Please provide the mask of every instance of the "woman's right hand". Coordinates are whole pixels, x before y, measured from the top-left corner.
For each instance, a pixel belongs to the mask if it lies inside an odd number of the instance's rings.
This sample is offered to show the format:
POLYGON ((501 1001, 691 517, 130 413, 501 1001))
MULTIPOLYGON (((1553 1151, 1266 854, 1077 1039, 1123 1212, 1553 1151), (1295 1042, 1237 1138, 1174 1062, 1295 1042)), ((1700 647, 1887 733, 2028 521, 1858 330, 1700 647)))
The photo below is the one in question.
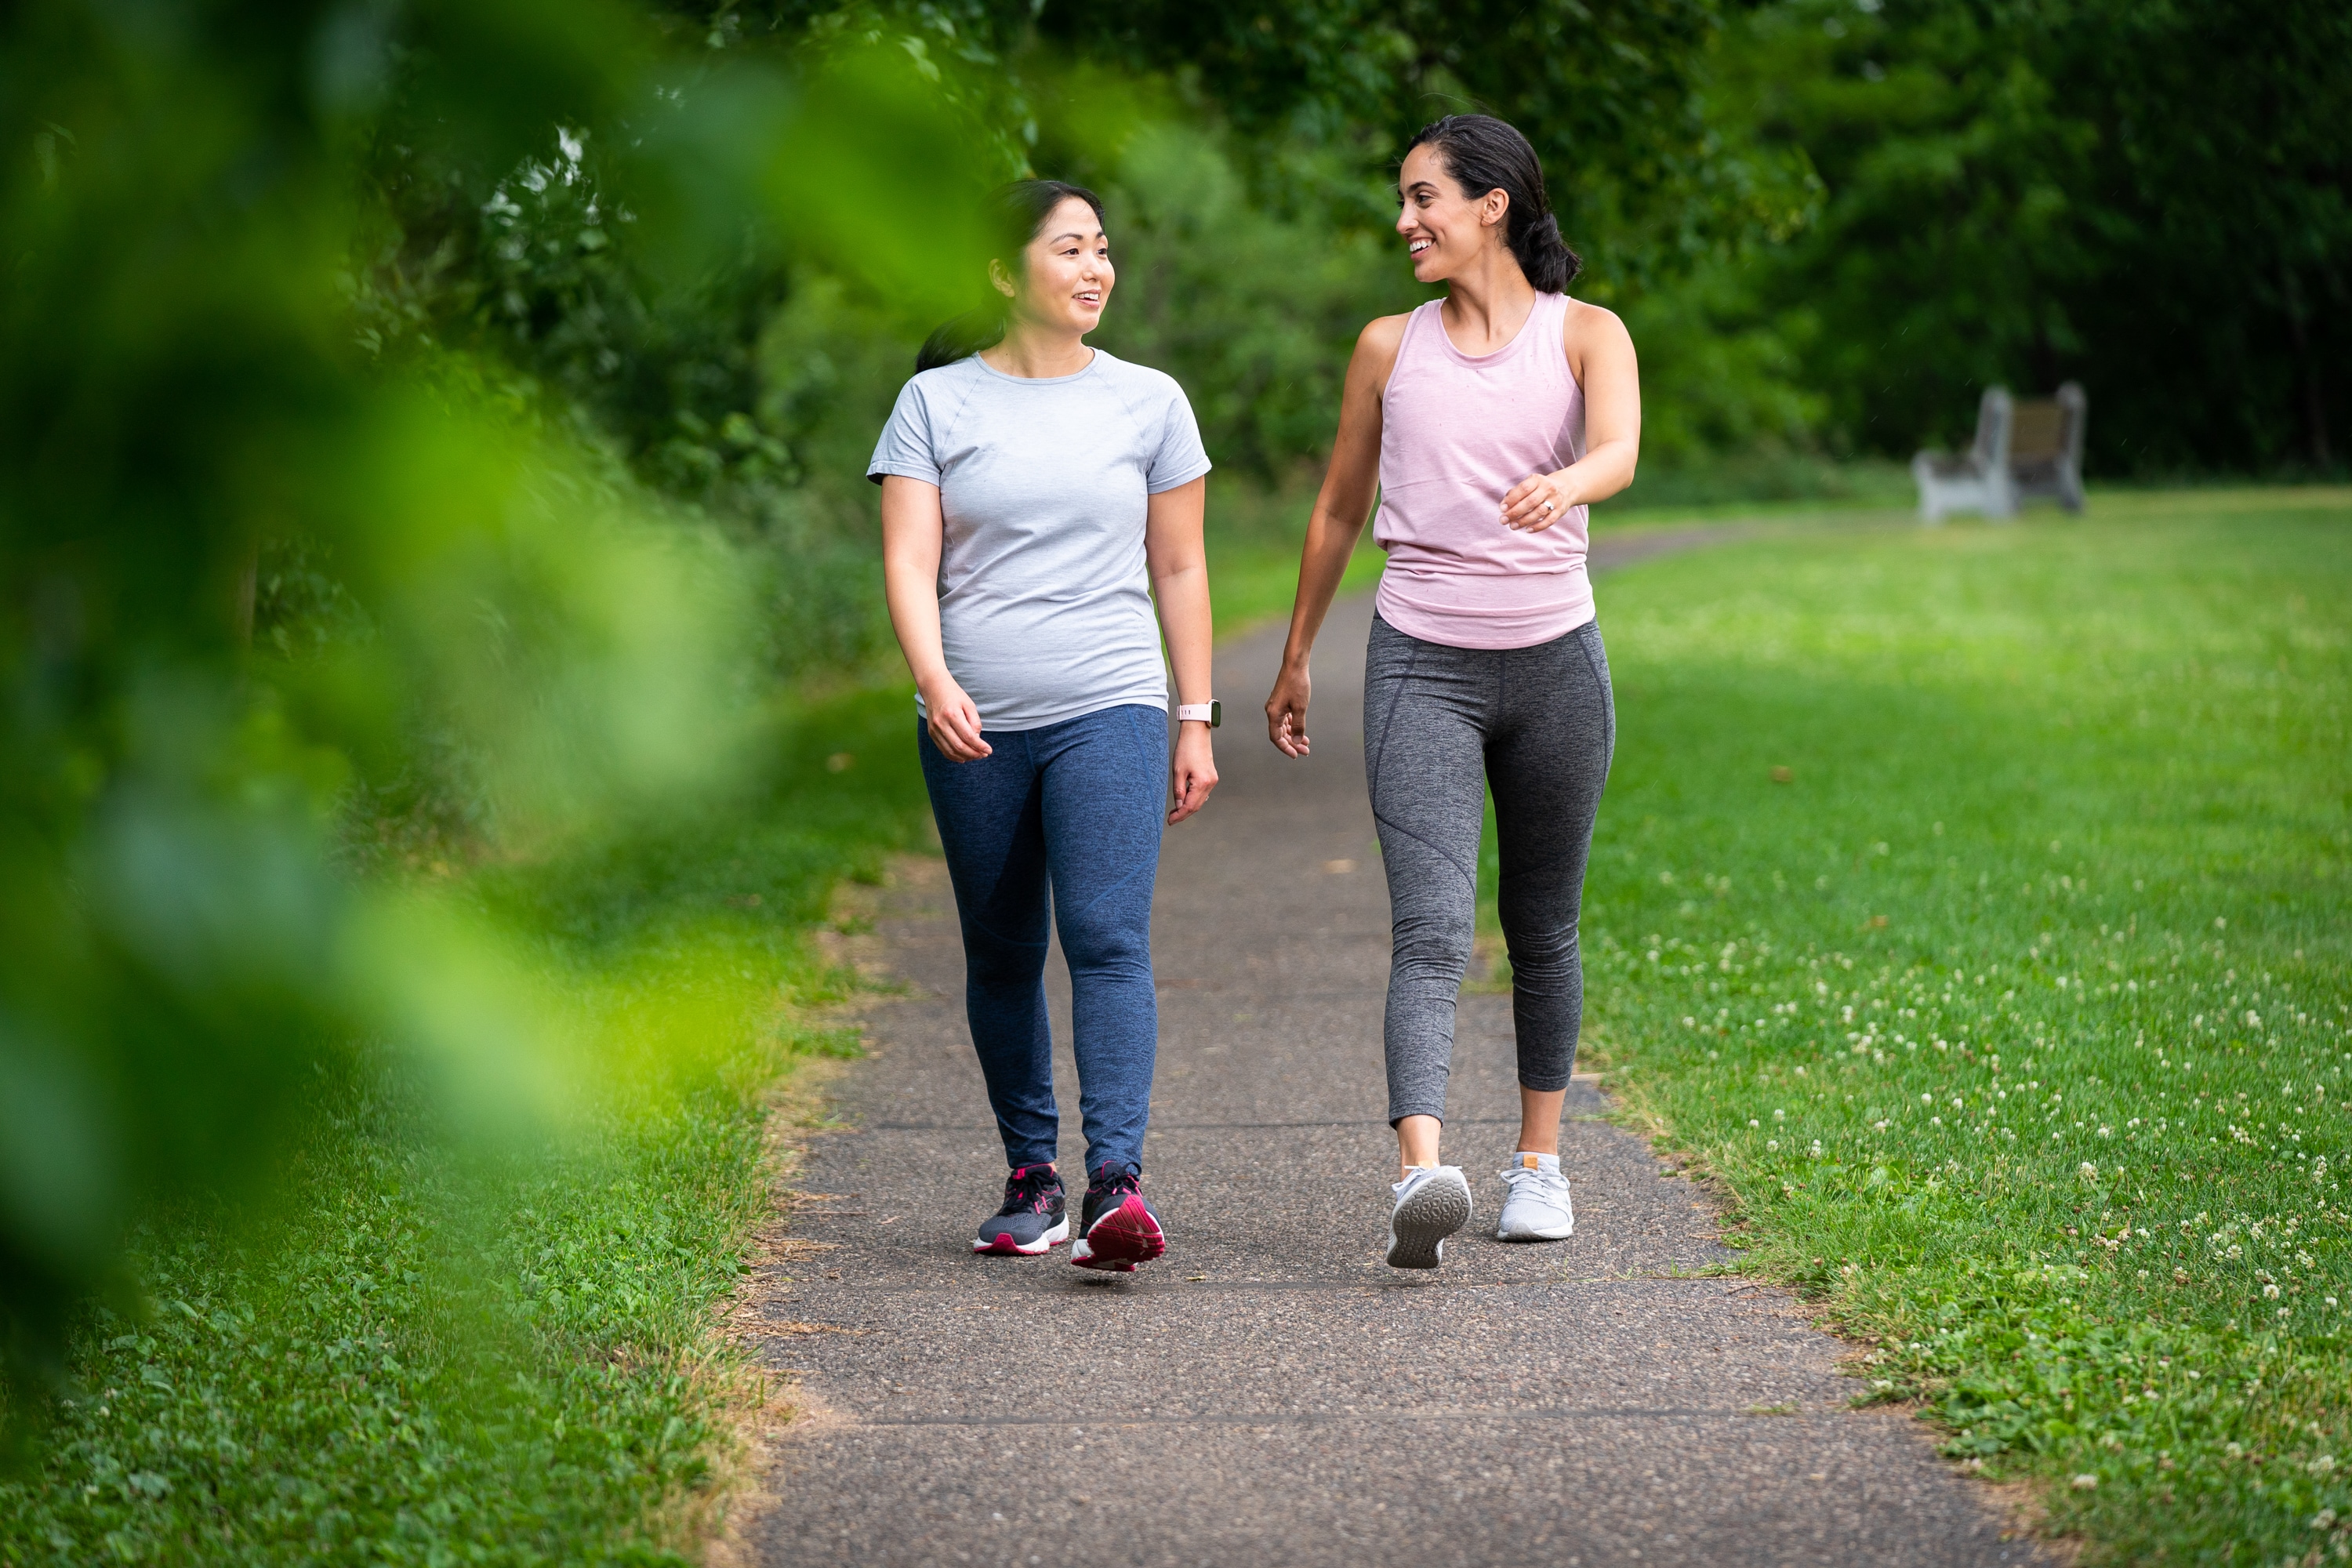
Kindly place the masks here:
POLYGON ((1310 748, 1305 727, 1305 717, 1311 696, 1311 681, 1307 663, 1303 658, 1295 663, 1286 662, 1265 706, 1270 742, 1288 757, 1298 758, 1308 755, 1310 748))
POLYGON ((929 732, 936 747, 950 760, 961 764, 991 756, 993 750, 982 737, 976 704, 952 678, 943 678, 921 689, 929 732))

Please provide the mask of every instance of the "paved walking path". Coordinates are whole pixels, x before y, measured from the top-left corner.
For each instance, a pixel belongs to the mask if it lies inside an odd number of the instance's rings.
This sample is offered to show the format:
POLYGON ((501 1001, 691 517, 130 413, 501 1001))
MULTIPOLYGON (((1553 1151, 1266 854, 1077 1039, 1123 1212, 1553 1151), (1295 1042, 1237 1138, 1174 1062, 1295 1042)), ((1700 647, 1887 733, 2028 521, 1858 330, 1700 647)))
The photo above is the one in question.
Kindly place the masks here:
MULTIPOLYGON (((766 1564, 1387 1565, 1679 1563, 1990 1564, 2035 1560, 2003 1533, 1983 1489, 1944 1468, 1906 1416, 1851 1411, 1837 1344, 1784 1295, 1695 1271, 1727 1259, 1703 1202, 1634 1136, 1607 1124, 1590 1079, 1572 1089, 1563 1163, 1576 1185, 1578 1233, 1562 1245, 1507 1247, 1465 1232, 1437 1275, 1401 1275, 1380 1263, 1394 1144, 1383 1121, 1381 1028, 1389 921, 1360 767, 1360 674, 1370 605, 1360 598, 1336 608, 1318 658, 1312 759, 1288 763, 1266 744, 1255 715, 1280 646, 1276 629, 1223 651, 1217 685, 1235 720, 1218 735, 1223 784, 1205 813, 1167 837, 1155 920, 1162 1038, 1146 1184, 1171 1239, 1169 1257, 1127 1278, 1086 1273, 1064 1261, 972 1258, 969 1236, 997 1198, 1003 1163, 961 1016, 961 958, 943 871, 910 872, 885 900, 879 946, 908 989, 866 1013, 876 1054, 844 1077, 838 1100, 850 1131, 816 1137, 803 1178, 793 1247, 755 1300, 763 1360, 797 1374, 803 1410, 772 1453, 774 1507, 748 1543, 766 1564)), ((1507 996, 1464 997, 1446 1138, 1490 1226, 1517 1122, 1507 996)), ((1080 1168, 1063 970, 1054 963, 1065 1170, 1080 1168)))

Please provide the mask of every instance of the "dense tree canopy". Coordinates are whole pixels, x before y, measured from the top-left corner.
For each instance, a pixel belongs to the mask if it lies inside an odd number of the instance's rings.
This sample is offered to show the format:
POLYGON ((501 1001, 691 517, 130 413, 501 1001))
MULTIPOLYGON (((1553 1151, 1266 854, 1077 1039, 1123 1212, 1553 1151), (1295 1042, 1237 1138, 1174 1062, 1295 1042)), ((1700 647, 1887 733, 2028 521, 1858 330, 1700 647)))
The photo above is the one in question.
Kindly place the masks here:
MULTIPOLYGON (((667 15, 720 51, 896 37, 919 55, 1004 171, 1031 166, 1098 182, 1125 202, 1127 248, 1182 295, 1108 329, 1129 347, 1150 349, 1218 409, 1210 430, 1229 459, 1265 468, 1319 446, 1332 384, 1317 362, 1342 353, 1359 316, 1416 298, 1380 251, 1385 172, 1411 130, 1442 111, 1484 108, 1520 123, 1545 156, 1566 230, 1591 263, 1580 292, 1636 312, 1655 413, 1653 458, 1686 468, 1753 447, 1905 455, 1925 439, 1962 436, 1985 384, 2036 393, 2073 377, 2090 388, 2095 473, 2326 469, 2343 458, 2351 389, 2330 379, 2352 348, 2352 13, 2318 0, 2259 8, 2216 0, 2147 5, 2105 0, 1789 0, 1363 5, 1359 0, 1082 6, 930 0, 912 5, 676 6, 667 15), (1219 224, 1258 238, 1212 258, 1153 255, 1153 241, 1199 230, 1212 207, 1219 224), (1224 176, 1150 191, 1153 180, 1207 164, 1168 156, 1167 126, 1189 134, 1224 176), (1294 258, 1325 254, 1307 285, 1294 258), (1104 111, 1106 71, 1124 107, 1104 111)), ((735 338, 745 342, 763 305, 756 289, 735 338)))
POLYGON ((1826 193, 1819 217, 1804 232, 1760 255, 1751 304, 1785 323, 1804 381, 1828 396, 1828 429, 1858 445, 1899 454, 1927 431, 1958 432, 1987 382, 2042 392, 2070 377, 2090 390, 2095 471, 2323 469, 2344 455, 2352 324, 2352 10, 2320 0, 2276 4, 2008 4, 1791 0, 1748 13, 1725 37, 1710 94, 1738 136, 1802 151, 1826 193))

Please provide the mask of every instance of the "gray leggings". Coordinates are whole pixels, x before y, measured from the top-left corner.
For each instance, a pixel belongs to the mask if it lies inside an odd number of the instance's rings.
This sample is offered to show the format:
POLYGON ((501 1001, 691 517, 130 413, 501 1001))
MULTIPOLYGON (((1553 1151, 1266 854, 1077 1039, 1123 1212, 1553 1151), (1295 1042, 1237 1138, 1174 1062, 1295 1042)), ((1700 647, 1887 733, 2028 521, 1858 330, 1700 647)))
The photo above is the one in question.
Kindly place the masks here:
POLYGON ((1499 912, 1512 970, 1519 1084, 1541 1092, 1569 1086, 1583 1005, 1577 922, 1593 825, 1614 745, 1613 706, 1602 639, 1593 622, 1537 647, 1503 650, 1464 649, 1422 641, 1375 617, 1369 644, 1365 689, 1368 783, 1391 898, 1393 953, 1384 1029, 1391 1123, 1410 1115, 1444 1116, 1458 989, 1473 950, 1478 850, 1487 785, 1495 796, 1500 850, 1499 912))

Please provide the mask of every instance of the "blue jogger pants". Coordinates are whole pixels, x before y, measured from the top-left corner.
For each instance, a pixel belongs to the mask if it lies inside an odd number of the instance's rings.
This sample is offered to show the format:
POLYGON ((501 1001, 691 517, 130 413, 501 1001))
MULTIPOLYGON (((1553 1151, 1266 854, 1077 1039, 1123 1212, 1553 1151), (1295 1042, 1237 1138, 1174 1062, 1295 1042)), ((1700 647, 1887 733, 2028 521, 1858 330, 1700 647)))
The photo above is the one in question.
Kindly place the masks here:
POLYGON ((1054 1161, 1058 1130, 1044 973, 1051 915, 1072 973, 1074 1042, 1089 1174, 1112 1163, 1139 1172, 1156 1053, 1157 1013, 1150 949, 1150 915, 1164 817, 1168 752, 1166 714, 1157 708, 1124 704, 1034 730, 987 732, 992 755, 965 764, 949 761, 918 724, 921 763, 956 898, 967 963, 968 1020, 1010 1166, 1054 1161))

